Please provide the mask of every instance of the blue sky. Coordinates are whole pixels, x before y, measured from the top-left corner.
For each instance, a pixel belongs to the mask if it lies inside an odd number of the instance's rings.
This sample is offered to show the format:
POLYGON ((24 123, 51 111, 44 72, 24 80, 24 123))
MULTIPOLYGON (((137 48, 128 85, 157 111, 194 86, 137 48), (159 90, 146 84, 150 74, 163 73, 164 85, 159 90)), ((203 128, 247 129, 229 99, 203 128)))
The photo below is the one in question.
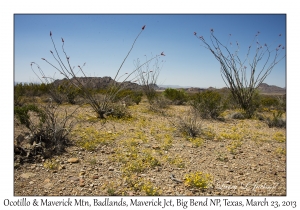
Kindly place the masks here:
MULTIPOLYGON (((65 41, 65 50, 70 57, 71 65, 76 66, 86 63, 84 70, 88 76, 109 76, 114 77, 122 62, 143 25, 147 26, 138 39, 132 51, 121 70, 121 74, 135 69, 134 63, 135 59, 145 60, 145 54, 149 58, 162 52, 167 56, 159 58, 164 62, 157 84, 202 87, 213 87, 220 88, 225 86, 220 74, 220 65, 211 53, 201 45, 201 41, 194 36, 194 32, 208 39, 210 34, 210 29, 213 28, 215 36, 226 45, 228 34, 232 34, 231 43, 239 42, 241 59, 246 55, 245 51, 251 43, 256 33, 260 32, 258 39, 261 44, 274 44, 273 50, 280 44, 286 47, 286 15, 258 15, 254 14, 248 15, 217 15, 207 14, 141 15, 111 15, 82 15, 28 15, 14 14, 14 81, 19 82, 35 82, 39 81, 30 68, 30 62, 37 62, 48 77, 62 78, 57 71, 40 58, 45 58, 51 62, 55 63, 50 52, 53 48, 49 34, 51 30, 58 50, 62 56, 61 45, 61 36, 65 41)), ((284 58, 273 70, 264 82, 275 86, 286 87, 286 62, 284 58)))

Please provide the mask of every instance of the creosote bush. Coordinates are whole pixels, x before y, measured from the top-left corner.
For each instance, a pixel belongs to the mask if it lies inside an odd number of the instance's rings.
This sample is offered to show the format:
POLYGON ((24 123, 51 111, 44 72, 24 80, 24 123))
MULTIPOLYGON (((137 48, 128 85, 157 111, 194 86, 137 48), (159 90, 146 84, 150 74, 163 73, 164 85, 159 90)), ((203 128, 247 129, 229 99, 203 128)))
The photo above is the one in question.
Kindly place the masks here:
POLYGON ((279 104, 279 103, 276 97, 272 96, 263 96, 261 99, 261 103, 262 107, 267 108, 268 110, 268 111, 278 106, 279 104))
POLYGON ((173 89, 171 88, 167 88, 163 93, 163 94, 167 99, 171 100, 173 104, 177 105, 181 105, 185 102, 187 102, 187 97, 186 93, 182 90, 173 89))
POLYGON ((76 103, 75 101, 76 97, 80 96, 81 92, 80 89, 74 86, 68 81, 66 80, 67 81, 63 81, 62 84, 61 84, 57 86, 58 92, 64 96, 65 99, 66 97, 67 102, 71 104, 75 104, 76 103))
POLYGON ((223 103, 221 94, 215 91, 213 91, 209 90, 201 93, 197 93, 193 100, 190 102, 191 106, 198 112, 199 112, 201 117, 205 119, 206 118, 211 118, 216 119, 221 113, 225 108, 225 106, 223 103))

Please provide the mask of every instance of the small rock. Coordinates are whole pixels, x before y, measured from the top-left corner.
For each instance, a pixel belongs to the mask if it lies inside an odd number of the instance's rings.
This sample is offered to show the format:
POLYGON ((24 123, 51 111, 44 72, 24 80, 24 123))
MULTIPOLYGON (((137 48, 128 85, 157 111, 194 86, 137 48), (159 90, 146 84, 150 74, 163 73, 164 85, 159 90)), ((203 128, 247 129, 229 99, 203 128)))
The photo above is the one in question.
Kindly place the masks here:
POLYGON ((132 191, 129 191, 128 194, 130 196, 134 196, 136 194, 132 191))
POLYGON ((60 165, 58 168, 58 170, 66 169, 65 165, 60 165))
POLYGON ((24 173, 20 175, 21 177, 27 179, 36 175, 37 174, 32 173, 28 172, 30 173, 24 173))
POLYGON ((80 187, 84 187, 85 186, 84 179, 80 179, 79 181, 79 185, 80 187))
POLYGON ((45 179, 43 183, 46 184, 50 182, 50 179, 48 178, 46 179, 45 179))
POLYGON ((109 171, 114 171, 114 169, 111 165, 108 170, 109 171))
POLYGON ((243 175, 244 173, 243 172, 239 172, 239 175, 243 175))
POLYGON ((69 177, 69 180, 74 181, 79 181, 79 178, 77 177, 69 177))
POLYGON ((31 185, 35 183, 32 181, 29 182, 30 186, 31 185))
POLYGON ((44 185, 44 188, 50 188, 54 185, 52 183, 48 183, 44 185))
POLYGON ((93 175, 92 178, 94 179, 98 179, 99 177, 99 175, 93 175))
POLYGON ((161 147, 157 145, 153 145, 152 148, 152 149, 159 150, 160 148, 161 147))
POLYGON ((79 161, 79 159, 77 158, 71 158, 67 160, 69 163, 78 163, 79 161))

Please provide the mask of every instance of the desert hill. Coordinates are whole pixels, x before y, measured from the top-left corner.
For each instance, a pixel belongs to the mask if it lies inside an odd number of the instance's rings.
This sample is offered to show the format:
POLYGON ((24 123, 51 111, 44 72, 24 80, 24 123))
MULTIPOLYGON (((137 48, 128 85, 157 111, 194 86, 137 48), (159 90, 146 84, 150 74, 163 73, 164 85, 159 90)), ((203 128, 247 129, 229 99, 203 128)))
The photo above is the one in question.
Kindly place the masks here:
MULTIPOLYGON (((115 83, 119 83, 115 81, 110 77, 79 77, 81 78, 77 78, 84 84, 89 85, 89 87, 97 89, 104 89, 115 83)), ((159 90, 163 90, 167 88, 168 87, 176 89, 182 89, 188 92, 202 92, 206 90, 224 90, 229 89, 226 87, 218 89, 211 87, 207 88, 191 87, 182 87, 177 85, 167 86, 159 86, 155 84, 154 83, 155 89, 159 90)), ((269 85, 265 83, 262 83, 258 88, 259 92, 263 94, 284 94, 286 93, 286 89, 273 85, 269 85)), ((124 84, 125 89, 136 90, 141 90, 142 86, 136 83, 128 81, 127 80, 124 84)), ((67 81, 67 79, 63 79, 61 80, 55 80, 54 83, 58 85, 65 81, 67 81)))

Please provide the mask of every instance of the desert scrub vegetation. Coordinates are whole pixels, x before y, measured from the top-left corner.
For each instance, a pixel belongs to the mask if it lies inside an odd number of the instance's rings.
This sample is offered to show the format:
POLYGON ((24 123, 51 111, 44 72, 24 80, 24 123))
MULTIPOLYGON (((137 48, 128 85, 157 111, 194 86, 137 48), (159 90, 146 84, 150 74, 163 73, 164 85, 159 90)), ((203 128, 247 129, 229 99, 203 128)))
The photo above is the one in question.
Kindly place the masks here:
POLYGON ((45 104, 28 104, 21 107, 16 106, 14 110, 14 114, 21 124, 25 125, 29 132, 29 136, 28 134, 30 144, 32 145, 27 152, 27 156, 30 155, 35 156, 40 155, 46 158, 50 157, 54 154, 60 154, 65 151, 65 147, 70 143, 69 139, 69 135, 76 123, 76 119, 74 118, 74 114, 77 110, 71 111, 66 110, 68 109, 61 109, 58 105, 50 103, 45 104))
MULTIPOLYGON (((79 71, 82 77, 78 77, 77 73, 75 73, 74 69, 71 64, 71 59, 67 54, 64 47, 65 41, 62 37, 62 45, 63 57, 66 59, 63 61, 62 57, 58 51, 55 43, 52 36, 52 32, 50 30, 50 36, 54 49, 54 53, 51 49, 50 52, 54 59, 56 64, 53 63, 44 58, 41 59, 44 61, 64 76, 64 77, 68 82, 81 91, 82 95, 87 102, 97 114, 97 118, 103 119, 110 115, 115 115, 115 107, 111 107, 116 98, 118 93, 122 90, 126 88, 127 84, 137 78, 135 77, 128 80, 134 73, 140 69, 145 65, 149 65, 150 62, 164 55, 163 53, 155 56, 148 60, 148 59, 143 63, 137 64, 137 68, 129 73, 124 73, 121 75, 121 70, 124 64, 132 50, 137 40, 146 27, 144 25, 134 40, 132 45, 130 49, 121 64, 114 77, 112 82, 103 96, 99 98, 92 89, 91 82, 91 78, 86 76, 85 72, 83 71, 84 63, 82 66, 78 65, 79 71)), ((45 76, 45 75, 41 67, 36 63, 32 61, 31 66, 34 73, 35 73, 33 66, 37 67, 42 76, 43 79, 53 87, 53 83, 53 78, 45 76), (50 80, 52 83, 48 82, 50 80)), ((42 81, 38 74, 36 74, 38 78, 42 81)), ((116 115, 120 116, 119 111, 116 115)), ((56 97, 55 93, 52 97, 56 97)))
POLYGON ((201 93, 197 93, 190 102, 191 106, 199 113, 201 117, 205 119, 210 118, 217 119, 217 118, 221 113, 221 112, 225 110, 226 106, 224 103, 224 99, 222 99, 222 95, 219 92, 215 91, 208 90, 201 93))
POLYGON ((100 146, 112 144, 112 143, 120 134, 114 132, 114 133, 110 131, 104 131, 98 130, 94 127, 88 127, 84 128, 80 126, 79 126, 72 132, 72 136, 77 137, 78 140, 76 142, 77 145, 86 150, 92 151, 97 149, 100 146))
POLYGON ((265 120, 267 124, 270 128, 274 127, 285 128, 286 126, 286 122, 282 117, 283 113, 284 112, 280 110, 278 111, 276 110, 272 112, 272 116, 270 117, 266 117, 266 120, 265 120))
POLYGON ((196 114, 193 110, 189 110, 182 118, 182 116, 178 116, 176 121, 173 124, 182 135, 188 137, 194 138, 199 136, 201 134, 201 130, 202 126, 200 119, 197 113, 196 114))
MULTIPOLYGON (((136 72, 135 72, 137 79, 138 77, 137 81, 142 88, 144 94, 147 98, 148 102, 151 104, 155 101, 158 96, 158 94, 156 90, 157 88, 157 80, 164 63, 164 61, 159 59, 159 57, 155 58, 154 63, 152 66, 148 59, 146 55, 145 57, 145 65, 141 65, 142 62, 138 59, 134 61, 135 66, 136 68, 136 72)), ((162 56, 165 56, 164 53, 161 53, 162 56)))
MULTIPOLYGON (((80 106, 80 110, 74 115, 80 118, 69 136, 76 149, 70 152, 68 157, 78 157, 78 151, 87 150, 79 156, 85 158, 77 164, 72 164, 72 168, 82 163, 87 165, 90 170, 100 175, 98 179, 100 183, 92 189, 99 190, 98 194, 123 196, 121 195, 156 196, 174 194, 175 190, 178 194, 197 193, 206 194, 213 190, 213 179, 226 182, 217 169, 228 170, 222 165, 230 165, 231 161, 239 168, 229 173, 238 173, 243 166, 238 163, 250 161, 242 157, 250 155, 253 161, 260 152, 270 150, 264 154, 284 161, 285 139, 285 129, 276 127, 271 128, 262 121, 255 119, 248 119, 240 120, 232 119, 220 121, 199 118, 195 121, 200 124, 200 132, 194 137, 181 133, 172 123, 177 123, 180 117, 188 116, 194 119, 193 112, 189 114, 191 107, 187 105, 171 105, 169 109, 164 110, 167 117, 148 109, 148 101, 143 101, 138 105, 129 106, 128 109, 133 117, 129 120, 123 119, 108 119, 99 120, 89 105, 58 105, 60 109, 67 108, 73 110, 80 106), (169 178, 173 173, 179 182, 169 178), (114 177, 113 182, 111 179, 105 180, 106 176, 114 177), (282 147, 282 152, 276 150, 282 147), (216 164, 211 167, 210 163, 216 164), (106 170, 111 167, 112 171, 106 170), (103 126, 102 122, 107 121, 103 126)), ((52 172, 56 170, 60 173, 59 169, 51 169, 51 164, 43 171, 52 172)), ((88 175, 84 177, 88 184, 91 180, 88 175)), ((55 159, 48 159, 50 163, 55 159)), ((187 124, 190 122, 187 117, 187 124)))
POLYGON ((188 96, 186 94, 183 90, 179 90, 170 88, 166 88, 168 89, 164 90, 163 95, 168 99, 172 101, 172 104, 177 105, 181 105, 188 101, 188 96))
POLYGON ((276 132, 275 134, 274 132, 273 139, 275 140, 282 143, 283 142, 287 141, 286 140, 285 134, 282 132, 276 132))
POLYGON ((198 171, 196 172, 190 173, 185 175, 185 181, 184 181, 186 186, 193 188, 208 189, 206 188, 210 187, 213 181, 213 177, 211 174, 205 173, 198 171))
MULTIPOLYGON (((247 46, 246 55, 244 59, 239 55, 241 46, 236 41, 236 46, 234 51, 230 50, 228 44, 233 47, 231 41, 230 43, 231 34, 230 34, 226 45, 220 42, 220 41, 214 34, 214 30, 210 29, 210 37, 207 39, 202 36, 197 36, 197 32, 194 32, 195 37, 201 41, 203 47, 210 51, 219 63, 221 68, 221 76, 227 87, 229 88, 234 100, 245 112, 247 118, 251 118, 256 111, 253 99, 255 92, 258 87, 266 78, 269 75, 276 64, 285 58, 285 47, 280 44, 275 47, 260 43, 258 39, 260 32, 256 34, 250 46, 247 46), (250 69, 250 72, 246 69, 250 69)), ((281 34, 279 36, 280 39, 281 34)))

